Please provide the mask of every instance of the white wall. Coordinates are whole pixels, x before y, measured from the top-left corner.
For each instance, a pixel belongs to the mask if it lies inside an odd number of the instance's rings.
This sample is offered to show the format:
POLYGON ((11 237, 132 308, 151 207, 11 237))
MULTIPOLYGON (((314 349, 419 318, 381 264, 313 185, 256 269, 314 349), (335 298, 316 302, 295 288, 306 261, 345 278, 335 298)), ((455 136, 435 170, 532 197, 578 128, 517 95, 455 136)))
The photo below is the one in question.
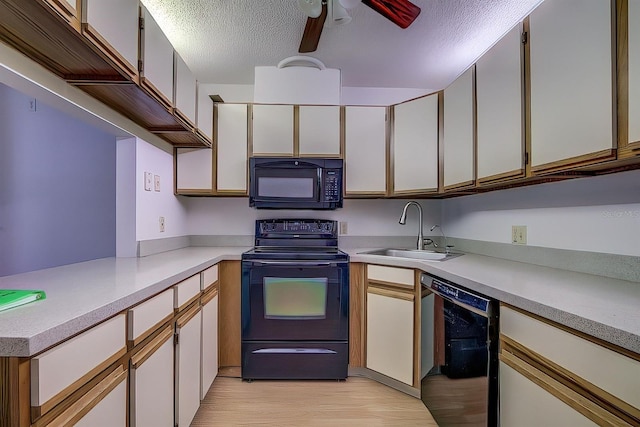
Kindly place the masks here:
POLYGON ((621 173, 512 189, 465 197, 444 200, 442 208, 443 226, 447 235, 453 237, 494 242, 511 243, 511 225, 527 225, 527 245, 635 256, 640 256, 640 170, 621 173))
MULTIPOLYGON (((188 222, 188 235, 236 235, 249 236, 254 234, 255 220, 265 218, 309 218, 330 219, 348 222, 348 236, 417 236, 418 214, 416 208, 409 208, 406 225, 400 225, 398 221, 406 200, 345 200, 343 208, 332 211, 324 211, 260 210, 248 207, 248 198, 190 198, 185 202, 189 213, 188 222)), ((440 200, 424 200, 419 202, 423 206, 425 232, 432 225, 440 222, 440 200)))
POLYGON ((173 155, 166 152, 138 138, 136 144, 136 239, 139 241, 181 236, 186 234, 187 213, 182 198, 174 196, 173 189, 173 155), (154 175, 160 175, 161 184, 159 192, 154 191, 153 186, 151 191, 144 191, 144 172, 150 172, 154 175), (165 217, 165 232, 159 232, 159 216, 165 217))

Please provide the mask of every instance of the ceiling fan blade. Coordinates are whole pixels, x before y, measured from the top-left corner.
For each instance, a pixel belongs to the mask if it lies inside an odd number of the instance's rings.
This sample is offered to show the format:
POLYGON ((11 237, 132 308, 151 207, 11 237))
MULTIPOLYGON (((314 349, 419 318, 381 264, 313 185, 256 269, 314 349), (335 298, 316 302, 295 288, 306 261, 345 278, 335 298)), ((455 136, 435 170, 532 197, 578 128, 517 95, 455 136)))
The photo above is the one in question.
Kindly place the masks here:
POLYGON ((299 53, 305 53, 314 52, 317 48, 324 25, 327 15, 327 4, 322 4, 322 11, 319 17, 315 18, 307 18, 306 26, 305 27, 299 49, 299 53))
POLYGON ((421 13, 421 8, 407 0, 362 0, 363 3, 376 11, 402 28, 407 28, 417 17, 421 13))

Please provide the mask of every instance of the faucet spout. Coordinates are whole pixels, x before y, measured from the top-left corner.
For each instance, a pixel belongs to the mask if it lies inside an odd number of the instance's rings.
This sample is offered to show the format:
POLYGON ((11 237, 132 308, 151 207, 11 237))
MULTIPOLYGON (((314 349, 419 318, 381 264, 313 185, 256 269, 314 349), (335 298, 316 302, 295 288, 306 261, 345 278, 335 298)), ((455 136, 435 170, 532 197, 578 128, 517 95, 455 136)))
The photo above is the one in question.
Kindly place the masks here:
POLYGON ((417 244, 416 246, 417 250, 424 250, 423 223, 423 212, 422 208, 420 204, 414 201, 411 201, 406 203, 403 209, 399 222, 401 225, 405 225, 406 221, 407 211, 409 206, 414 206, 417 208, 419 216, 417 244))

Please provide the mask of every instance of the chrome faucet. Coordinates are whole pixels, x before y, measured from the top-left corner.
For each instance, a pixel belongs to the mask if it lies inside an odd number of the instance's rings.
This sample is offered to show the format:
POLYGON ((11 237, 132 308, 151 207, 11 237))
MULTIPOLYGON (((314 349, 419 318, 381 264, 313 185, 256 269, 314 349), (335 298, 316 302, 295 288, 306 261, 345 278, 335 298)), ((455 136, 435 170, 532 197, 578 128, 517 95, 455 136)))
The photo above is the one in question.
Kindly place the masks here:
POLYGON ((406 224, 407 208, 412 205, 418 209, 419 217, 417 244, 417 250, 424 250, 423 225, 423 212, 422 208, 420 204, 414 201, 411 201, 406 203, 403 209, 399 222, 402 226, 406 224))

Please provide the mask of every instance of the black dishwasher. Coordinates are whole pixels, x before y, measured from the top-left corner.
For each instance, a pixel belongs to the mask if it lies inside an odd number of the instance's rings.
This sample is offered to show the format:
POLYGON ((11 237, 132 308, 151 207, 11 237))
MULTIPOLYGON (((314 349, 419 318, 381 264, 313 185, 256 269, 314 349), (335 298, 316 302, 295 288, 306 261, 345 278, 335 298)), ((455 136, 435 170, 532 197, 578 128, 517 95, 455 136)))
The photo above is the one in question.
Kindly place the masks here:
POLYGON ((422 364, 421 399, 430 411, 439 426, 498 426, 498 301, 494 300, 446 280, 423 273, 421 277, 423 292, 423 323, 422 364))

